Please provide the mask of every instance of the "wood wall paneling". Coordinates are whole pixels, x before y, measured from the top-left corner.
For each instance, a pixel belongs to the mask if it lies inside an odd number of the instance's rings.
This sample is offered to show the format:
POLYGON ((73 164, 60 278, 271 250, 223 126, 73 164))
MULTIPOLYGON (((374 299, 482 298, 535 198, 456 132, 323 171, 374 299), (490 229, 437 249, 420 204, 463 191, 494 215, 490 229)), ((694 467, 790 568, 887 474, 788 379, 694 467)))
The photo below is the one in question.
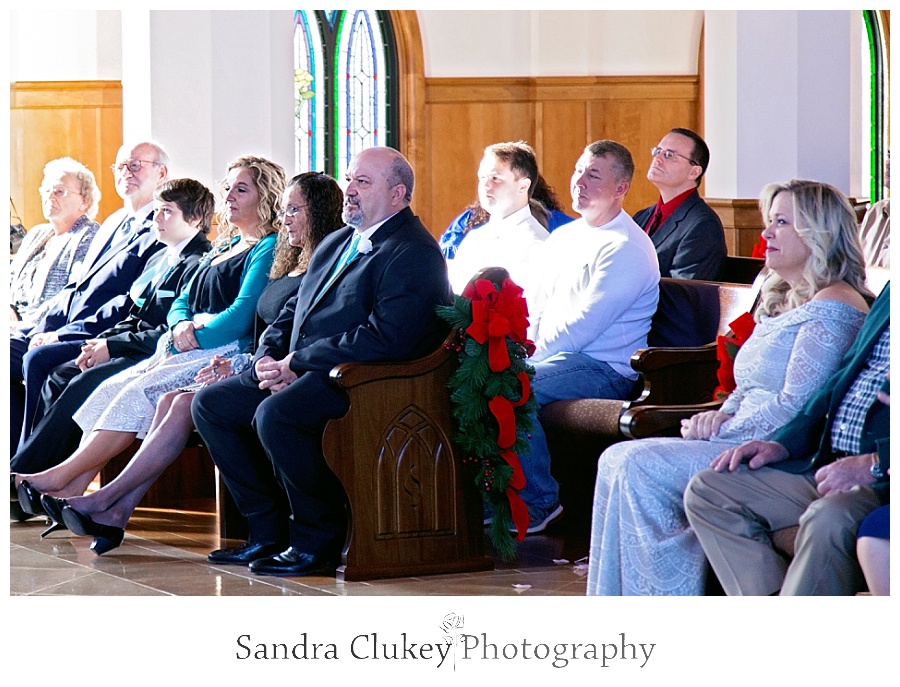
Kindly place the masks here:
MULTIPOLYGON (((398 73, 400 110, 399 119, 400 138, 393 143, 408 159, 414 170, 424 170, 428 154, 428 139, 425 135, 425 98, 424 55, 417 13, 415 10, 391 10, 390 14, 394 32, 399 65, 398 73)), ((414 199, 430 196, 430 179, 421 173, 416 179, 414 199)))
POLYGON ((115 190, 113 175, 109 168, 122 141, 122 87, 119 81, 77 81, 49 82, 14 82, 10 84, 10 194, 26 228, 44 222, 38 188, 42 180, 43 166, 52 159, 69 156, 83 163, 94 173, 102 195, 98 216, 98 222, 121 206, 121 200, 115 190))
POLYGON ((674 125, 697 129, 699 88, 697 77, 666 76, 662 77, 628 77, 446 78, 425 80, 426 146, 425 175, 431 180, 426 192, 416 197, 415 209, 436 236, 475 196, 475 174, 484 146, 500 141, 524 139, 536 148, 540 169, 548 183, 556 189, 565 208, 571 213, 569 182, 575 161, 588 143, 601 138, 615 139, 630 148, 636 164, 635 178, 624 207, 630 214, 656 201, 657 191, 645 178, 650 161, 649 150, 674 125))
POLYGON ((762 219, 757 199, 737 199, 705 198, 706 202, 720 217, 725 232, 727 251, 729 255, 750 256, 753 247, 757 242, 763 227, 762 219))

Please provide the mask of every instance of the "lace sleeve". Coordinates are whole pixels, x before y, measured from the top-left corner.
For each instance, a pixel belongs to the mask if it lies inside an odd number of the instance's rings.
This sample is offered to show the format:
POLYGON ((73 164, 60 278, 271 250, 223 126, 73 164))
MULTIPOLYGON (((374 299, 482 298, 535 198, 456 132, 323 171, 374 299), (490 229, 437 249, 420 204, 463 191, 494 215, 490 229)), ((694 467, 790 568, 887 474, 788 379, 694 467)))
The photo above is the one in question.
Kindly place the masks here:
POLYGON ((829 318, 809 320, 801 324, 790 352, 783 387, 767 401, 763 403, 752 413, 745 414, 728 423, 728 431, 764 439, 783 426, 797 414, 806 402, 828 379, 837 368, 844 354, 853 342, 861 324, 860 320, 850 321, 829 318))
POLYGON ((719 410, 723 413, 733 416, 737 411, 743 398, 742 392, 736 388, 729 395, 725 400, 719 410))

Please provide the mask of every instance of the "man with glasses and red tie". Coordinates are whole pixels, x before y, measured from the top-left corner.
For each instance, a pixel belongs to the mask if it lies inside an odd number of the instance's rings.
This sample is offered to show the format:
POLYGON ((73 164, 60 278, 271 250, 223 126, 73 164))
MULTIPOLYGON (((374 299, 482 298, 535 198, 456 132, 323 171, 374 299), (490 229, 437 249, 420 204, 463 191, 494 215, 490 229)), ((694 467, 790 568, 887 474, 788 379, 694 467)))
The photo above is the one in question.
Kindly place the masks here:
POLYGON ((67 285, 55 296, 46 313, 33 327, 10 335, 11 431, 11 453, 15 452, 25 412, 25 395, 29 377, 25 369, 33 364, 44 372, 34 375, 37 386, 28 391, 37 396, 47 372, 62 363, 77 357, 82 343, 124 319, 133 305, 128 292, 142 279, 148 259, 164 247, 151 231, 153 216, 153 192, 168 176, 169 157, 162 147, 152 142, 141 142, 134 145, 124 145, 119 149, 113 169, 117 193, 123 198, 124 206, 105 220, 91 242, 78 278, 67 285), (39 355, 37 350, 51 345, 39 355))
POLYGON ((648 233, 656 249, 661 276, 688 279, 715 280, 719 275, 726 253, 724 230, 720 219, 699 195, 697 189, 708 166, 709 150, 702 137, 689 129, 674 128, 651 150, 652 160, 647 177, 661 193, 656 205, 641 210, 633 216, 634 221, 648 233))

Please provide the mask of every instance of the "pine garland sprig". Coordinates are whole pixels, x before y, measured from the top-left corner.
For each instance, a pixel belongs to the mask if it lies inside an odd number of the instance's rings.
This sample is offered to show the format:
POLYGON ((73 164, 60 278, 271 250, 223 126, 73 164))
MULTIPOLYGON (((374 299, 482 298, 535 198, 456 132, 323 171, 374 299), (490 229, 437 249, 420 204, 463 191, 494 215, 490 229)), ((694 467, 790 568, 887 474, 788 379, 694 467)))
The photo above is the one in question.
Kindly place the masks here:
POLYGON ((537 405, 529 390, 535 371, 525 360, 534 348, 524 335, 527 325, 527 308, 520 288, 507 278, 502 284, 481 279, 455 299, 452 305, 438 307, 438 314, 457 331, 456 341, 449 346, 458 353, 459 365, 449 382, 454 419, 456 423, 455 442, 468 461, 478 463, 476 482, 492 513, 491 540, 500 557, 508 561, 516 556, 516 543, 509 530, 517 526, 520 540, 528 523, 527 508, 518 495, 525 482, 518 456, 529 450, 529 437, 537 405))

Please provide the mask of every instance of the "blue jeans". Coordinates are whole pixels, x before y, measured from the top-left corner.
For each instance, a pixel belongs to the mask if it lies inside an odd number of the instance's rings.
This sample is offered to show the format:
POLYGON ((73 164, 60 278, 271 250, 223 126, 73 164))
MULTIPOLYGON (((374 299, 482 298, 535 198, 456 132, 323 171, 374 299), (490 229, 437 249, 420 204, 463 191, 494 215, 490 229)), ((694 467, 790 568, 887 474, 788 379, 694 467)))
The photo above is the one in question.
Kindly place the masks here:
MULTIPOLYGON (((536 372, 532 389, 539 407, 553 401, 571 399, 592 398, 626 399, 635 382, 617 373, 606 363, 579 353, 560 353, 533 364, 536 372)), ((526 486, 519 494, 529 507, 532 518, 550 510, 558 503, 558 485, 550 472, 550 455, 544 430, 535 416, 530 443, 531 451, 519 457, 526 477, 526 486)))

